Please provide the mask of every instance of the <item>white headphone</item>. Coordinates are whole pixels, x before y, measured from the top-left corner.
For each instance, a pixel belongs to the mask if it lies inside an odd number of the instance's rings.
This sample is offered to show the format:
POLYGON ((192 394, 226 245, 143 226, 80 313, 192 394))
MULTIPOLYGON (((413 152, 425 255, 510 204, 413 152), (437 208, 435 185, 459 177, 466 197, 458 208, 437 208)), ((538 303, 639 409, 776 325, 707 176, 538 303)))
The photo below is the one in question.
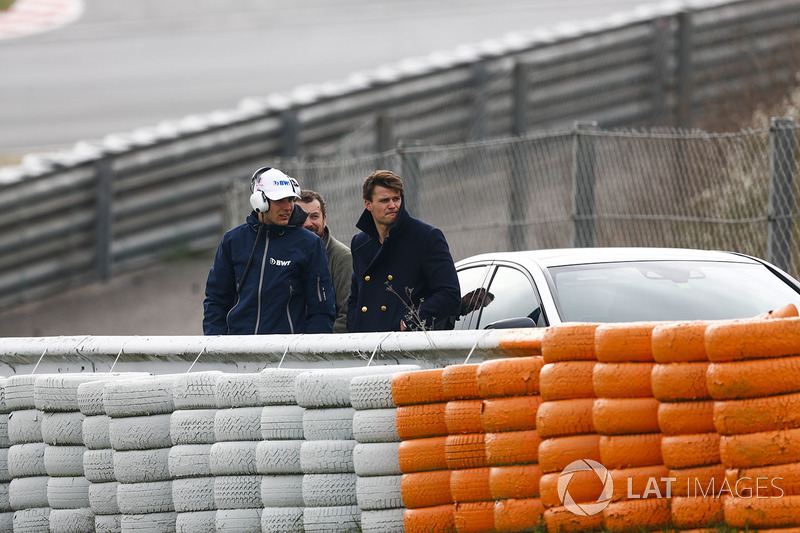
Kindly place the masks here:
POLYGON ((268 199, 264 191, 256 189, 260 176, 271 169, 271 167, 262 167, 255 171, 251 179, 251 189, 252 193, 250 197, 250 203, 253 209, 258 213, 265 213, 269 210, 270 204, 268 199))

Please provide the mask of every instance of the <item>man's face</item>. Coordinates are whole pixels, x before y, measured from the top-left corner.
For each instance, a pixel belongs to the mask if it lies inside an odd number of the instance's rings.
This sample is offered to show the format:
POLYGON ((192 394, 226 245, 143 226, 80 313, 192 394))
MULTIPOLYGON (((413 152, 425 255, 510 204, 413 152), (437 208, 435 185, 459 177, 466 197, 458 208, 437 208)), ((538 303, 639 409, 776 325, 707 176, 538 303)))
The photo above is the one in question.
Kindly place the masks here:
POLYGON ((294 197, 290 197, 279 200, 269 200, 270 204, 269 210, 265 213, 261 213, 261 221, 268 224, 283 226, 288 224, 294 208, 294 197))
POLYGON ((400 207, 402 203, 402 198, 399 191, 376 185, 373 190, 371 201, 365 199, 365 206, 367 210, 371 212, 376 225, 380 225, 391 226, 395 221, 398 215, 400 207))
POLYGON ((326 216, 323 216, 320 204, 318 200, 314 199, 312 201, 307 203, 302 201, 296 202, 308 215, 303 225, 304 228, 319 236, 321 238, 323 238, 326 224, 326 216))

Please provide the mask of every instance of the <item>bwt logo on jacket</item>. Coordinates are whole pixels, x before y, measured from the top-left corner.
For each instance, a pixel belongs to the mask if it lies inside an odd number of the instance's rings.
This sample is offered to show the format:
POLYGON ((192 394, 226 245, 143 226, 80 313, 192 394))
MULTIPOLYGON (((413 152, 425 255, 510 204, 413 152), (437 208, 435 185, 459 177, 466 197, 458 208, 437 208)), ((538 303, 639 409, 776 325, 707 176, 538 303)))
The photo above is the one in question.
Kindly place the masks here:
POLYGON ((291 264, 291 260, 281 260, 273 258, 270 258, 270 264, 278 266, 288 266, 291 264))

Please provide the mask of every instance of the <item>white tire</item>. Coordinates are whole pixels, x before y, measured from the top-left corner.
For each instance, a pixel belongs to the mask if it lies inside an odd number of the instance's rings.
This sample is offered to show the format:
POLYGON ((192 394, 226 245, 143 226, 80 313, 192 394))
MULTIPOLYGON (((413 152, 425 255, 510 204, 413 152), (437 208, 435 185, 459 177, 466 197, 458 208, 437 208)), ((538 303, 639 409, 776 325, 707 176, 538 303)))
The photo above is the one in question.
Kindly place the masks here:
POLYGON ((210 510, 212 511, 182 512, 177 514, 176 523, 176 533, 217 533, 216 522, 216 510, 210 510))
POLYGON ((117 502, 117 492, 118 482, 108 482, 106 483, 90 483, 89 488, 89 506, 96 515, 108 515, 119 514, 119 508, 117 502))
POLYGON ((396 407, 393 401, 391 384, 394 374, 377 374, 379 375, 357 376, 350 381, 350 395, 352 407, 357 410, 391 408, 396 407))
POLYGON ((304 408, 294 405, 284 405, 278 406, 263 406, 261 417, 261 438, 264 440, 281 440, 304 439, 303 424, 303 418, 304 408))
POLYGON ((353 417, 355 410, 349 406, 344 408, 329 408, 305 409, 303 416, 303 430, 306 440, 354 440, 353 427, 353 417))
POLYGON ((225 373, 217 379, 216 392, 217 408, 261 407, 263 405, 260 398, 258 382, 260 377, 260 373, 247 373, 237 374, 225 373))
POLYGON ((357 376, 384 374, 393 374, 399 372, 420 369, 415 365, 380 365, 378 366, 363 366, 359 367, 327 369, 310 371, 299 374, 295 380, 295 393, 298 405, 308 408, 341 407, 351 407, 350 392, 350 381, 357 376))
POLYGON ((174 411, 173 390, 172 384, 174 376, 155 376, 147 378, 138 378, 109 381, 103 389, 103 403, 106 414, 112 417, 135 417, 170 413, 174 411))
POLYGON ((302 488, 303 499, 306 507, 356 506, 357 502, 356 491, 356 482, 357 476, 353 473, 341 473, 337 474, 304 474, 302 488))
POLYGON ((216 380, 224 374, 220 371, 203 371, 201 372, 190 373, 175 377, 173 385, 173 399, 175 410, 186 409, 209 409, 216 408, 216 380))
POLYGON ((214 491, 215 477, 198 477, 173 480, 172 492, 175 511, 180 513, 189 512, 211 511, 216 509, 214 498, 214 491))
POLYGON ((362 510, 361 515, 361 533, 405 533, 404 520, 404 514, 405 508, 394 508, 396 509, 374 510, 362 510))
POLYGON ((215 438, 217 442, 228 441, 256 441, 261 440, 261 421, 262 407, 238 407, 234 408, 221 408, 217 410, 214 423, 215 431, 215 438))
POLYGON ((94 530, 94 513, 89 508, 72 508, 70 509, 52 509, 49 518, 49 528, 50 533, 85 533, 94 530))
POLYGON ((399 442, 400 438, 397 431, 396 418, 396 408, 388 408, 386 409, 376 409, 356 411, 353 418, 353 432, 355 440, 362 443, 395 442, 399 442))
POLYGON ((261 508, 249 508, 247 509, 225 509, 216 511, 216 527, 217 531, 222 532, 250 533, 261 533, 261 508))
POLYGON ((177 445, 172 447, 169 451, 169 457, 168 459, 170 476, 174 478, 180 478, 204 476, 212 476, 210 465, 210 453, 212 444, 192 444, 190 445, 177 445))
POLYGON ((172 443, 169 432, 170 424, 170 414, 159 414, 151 416, 134 416, 123 418, 111 418, 109 426, 109 437, 113 449, 122 451, 127 450, 134 450, 162 448, 170 447, 172 443))
POLYGON ((0 416, 0 448, 8 448, 12 444, 9 438, 8 427, 9 413, 2 413, 0 416))
POLYGON ((387 443, 359 443, 354 447, 353 454, 353 458, 354 472, 359 476, 378 476, 401 475, 398 454, 399 443, 395 442, 387 443))
POLYGON ((47 497, 49 505, 52 509, 69 509, 90 508, 89 491, 90 482, 86 478, 82 477, 51 477, 48 482, 47 487, 47 497))
POLYGON ((38 375, 26 374, 24 375, 17 375, 9 376, 5 381, 5 405, 7 412, 18 410, 24 410, 35 409, 35 403, 34 388, 36 379, 43 377, 45 375, 38 375))
POLYGON ((11 445, 17 444, 34 443, 43 442, 41 431, 41 423, 43 412, 36 409, 24 409, 11 412, 8 419, 8 437, 11 445))
POLYGON ((272 441, 262 441, 257 444, 256 453, 256 468, 258 473, 263 474, 302 474, 303 472, 301 467, 300 454, 301 447, 304 441, 300 440, 276 440, 272 441))
POLYGON ((358 506, 363 510, 380 510, 404 507, 401 492, 401 483, 402 475, 393 475, 391 476, 357 477, 356 488, 358 506))
POLYGON ((95 515, 95 533, 121 533, 122 530, 121 525, 121 514, 114 514, 110 515, 95 515))
POLYGON ((13 444, 8 450, 8 469, 9 473, 12 478, 18 478, 34 476, 47 476, 44 461, 44 455, 47 445, 43 443, 13 444))
POLYGON ((261 531, 264 533, 304 533, 303 511, 303 507, 266 507, 262 510, 261 531))
POLYGON ((84 445, 90 450, 94 450, 111 448, 111 444, 109 434, 110 417, 106 415, 95 415, 85 416, 82 423, 82 433, 84 445))
POLYGON ((264 406, 291 405, 296 404, 295 391, 295 380, 298 375, 307 370, 300 369, 268 368, 261 371, 258 383, 260 397, 264 406))
POLYGON ((72 445, 70 446, 58 446, 46 445, 44 452, 44 464, 47 475, 54 477, 65 477, 84 476, 84 469, 83 460, 84 454, 87 450, 85 446, 72 445))
POLYGON ((0 512, 0 531, 9 532, 13 531, 13 525, 14 511, 9 511, 7 512, 0 512))
POLYGON ((47 476, 13 478, 9 485, 9 502, 13 510, 18 510, 34 508, 49 508, 47 496, 47 485, 50 478, 47 476))
POLYGON ((75 411, 73 412, 43 412, 41 419, 41 433, 43 442, 54 445, 84 445, 83 433, 82 429, 85 416, 79 412, 75 411))
POLYGON ((214 422, 217 410, 213 409, 177 410, 172 413, 170 424, 170 434, 173 445, 192 444, 212 444, 216 442, 214 422))
POLYGON ((26 508, 15 512, 13 518, 13 531, 16 533, 49 533, 49 516, 52 510, 48 507, 40 507, 38 508, 26 508))
POLYGON ((5 483, 11 480, 11 475, 8 469, 8 456, 9 448, 0 448, 0 483, 5 483))
POLYGON ((87 416, 106 415, 103 403, 103 391, 106 384, 113 380, 111 379, 102 380, 84 383, 79 385, 77 392, 78 404, 80 412, 87 416))
POLYGON ((222 476, 257 475, 256 460, 257 441, 243 441, 241 442, 218 442, 212 445, 210 452, 209 459, 210 469, 213 475, 222 476))
POLYGON ((261 496, 263 507, 302 507, 304 504, 302 491, 303 475, 263 475, 261 482, 261 496))
POLYGON ((169 469, 169 456, 171 448, 156 448, 158 449, 117 451, 113 454, 114 474, 117 481, 121 483, 139 483, 171 480, 169 469))
POLYGON ((172 490, 172 481, 160 481, 145 483, 133 483, 129 484, 119 483, 117 489, 117 501, 120 511, 123 515, 131 515, 157 513, 163 513, 173 511, 172 490))
POLYGON ((116 452, 112 449, 105 449, 101 450, 85 450, 83 458, 83 467, 84 475, 91 483, 104 483, 116 481, 114 469, 114 455, 116 452))
POLYGON ((0 486, 0 513, 10 512, 14 510, 11 506, 9 496, 9 483, 2 483, 0 486))
POLYGON ((79 411, 78 394, 78 388, 81 384, 103 379, 102 374, 88 373, 70 373, 66 374, 44 375, 35 380, 34 387, 34 400, 36 408, 45 411, 58 412, 79 411))
POLYGON ((123 514, 121 517, 121 533, 133 533, 137 532, 148 533, 174 533, 176 528, 177 513, 173 512, 156 512, 158 513, 135 514, 123 514))
POLYGON ((344 506, 314 507, 306 507, 304 510, 304 530, 308 533, 351 533, 360 530, 360 509, 355 505, 348 505, 344 506))
POLYGON ((216 476, 214 479, 214 502, 217 509, 247 509, 260 508, 262 505, 261 494, 261 476, 257 475, 236 475, 234 476, 216 476))
POLYGON ((353 450, 356 444, 355 440, 319 440, 317 441, 304 441, 301 446, 301 469, 304 474, 347 473, 354 473, 353 456, 353 450))

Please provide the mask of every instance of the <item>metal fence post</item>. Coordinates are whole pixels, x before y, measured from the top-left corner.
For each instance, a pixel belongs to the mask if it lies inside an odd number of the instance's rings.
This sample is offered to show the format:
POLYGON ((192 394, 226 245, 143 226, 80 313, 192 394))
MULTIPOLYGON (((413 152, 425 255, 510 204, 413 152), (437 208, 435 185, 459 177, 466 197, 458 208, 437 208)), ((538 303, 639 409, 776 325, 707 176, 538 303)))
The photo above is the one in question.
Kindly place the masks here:
POLYGON ((421 141, 415 141, 407 142, 401 141, 398 144, 398 151, 401 161, 401 177, 404 183, 404 201, 406 205, 406 209, 413 215, 418 207, 419 188, 421 179, 420 160, 420 153, 414 149, 421 146, 421 141))
POLYGON ((692 124, 693 63, 692 59, 693 39, 693 16, 691 12, 684 11, 677 14, 678 29, 677 56, 677 118, 678 126, 684 128, 690 128, 692 124))
POLYGON ((285 158, 292 158, 297 157, 300 149, 300 127, 298 113, 296 109, 287 109, 281 112, 281 117, 283 125, 282 132, 282 151, 281 156, 285 158))
POLYGON ((653 30, 653 38, 652 49, 653 59, 651 63, 652 89, 653 93, 652 102, 651 121, 654 126, 660 126, 665 125, 666 95, 666 89, 668 85, 669 43, 671 18, 662 17, 654 20, 652 24, 653 30))
POLYGON ((472 89, 473 93, 472 102, 473 107, 471 117, 472 122, 470 128, 468 140, 480 140, 486 137, 486 120, 487 114, 486 110, 487 104, 486 88, 488 83, 488 73, 486 67, 483 63, 479 62, 471 66, 472 74, 472 89))
POLYGON ((95 162, 95 171, 97 178, 96 198, 95 243, 95 272, 98 279, 102 281, 111 279, 113 262, 112 249, 113 195, 113 171, 109 157, 102 157, 95 162))
POLYGON ((377 151, 380 156, 379 162, 382 169, 389 169, 391 165, 391 156, 386 153, 390 151, 397 145, 394 138, 394 122, 393 117, 386 112, 382 112, 377 115, 376 126, 376 145, 377 151))
POLYGON ((573 235, 572 242, 574 247, 590 247, 595 245, 595 187, 596 183, 595 164, 595 137, 591 134, 597 130, 597 122, 577 122, 575 129, 575 137, 573 157, 573 235))
POLYGON ((792 269, 792 245, 794 225, 793 215, 794 207, 794 132, 795 122, 789 118, 772 118, 770 128, 770 153, 769 164, 770 178, 769 189, 770 193, 768 218, 767 257, 768 261, 788 272, 792 269))
POLYGON ((528 91, 529 79, 528 75, 529 69, 528 65, 519 61, 515 63, 513 73, 513 112, 512 134, 515 136, 522 136, 527 133, 528 125, 527 107, 528 101, 528 91))

